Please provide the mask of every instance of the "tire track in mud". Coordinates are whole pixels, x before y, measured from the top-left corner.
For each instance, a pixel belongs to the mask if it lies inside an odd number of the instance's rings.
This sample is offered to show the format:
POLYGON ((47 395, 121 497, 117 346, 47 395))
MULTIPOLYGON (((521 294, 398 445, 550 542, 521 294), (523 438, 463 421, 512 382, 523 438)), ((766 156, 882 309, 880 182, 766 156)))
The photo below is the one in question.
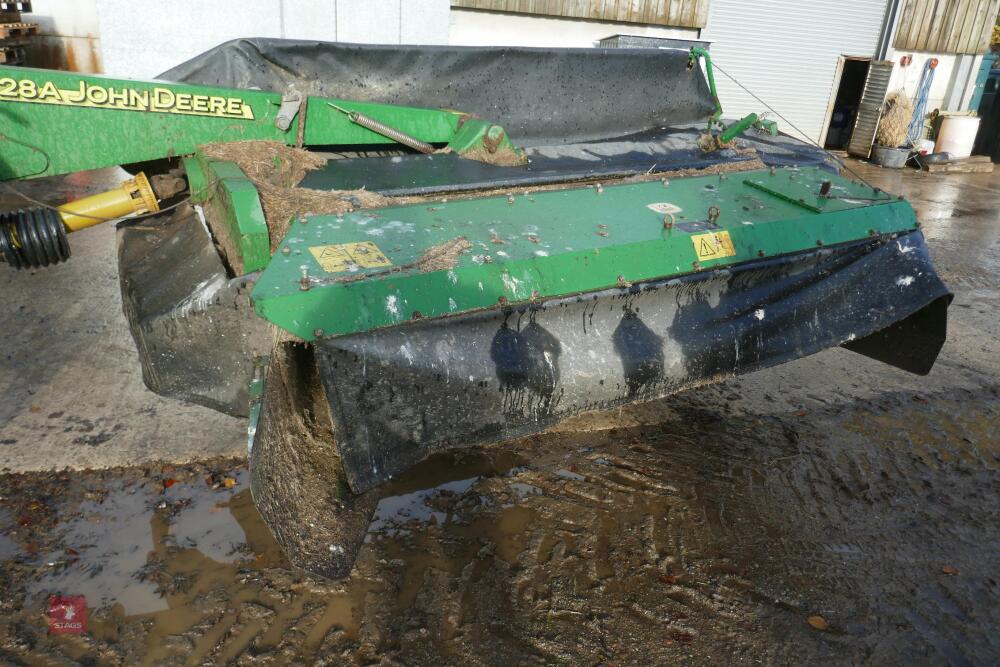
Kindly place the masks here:
MULTIPOLYGON (((170 608, 138 617, 114 607, 94 610, 91 637, 67 639, 46 636, 41 601, 4 592, 0 642, 3 659, 15 664, 82 662, 91 657, 104 664, 199 664, 284 664, 290 662, 420 664, 622 664, 782 662, 885 663, 927 662, 984 663, 999 654, 1000 594, 995 578, 1000 542, 1000 447, 990 425, 998 423, 997 388, 952 395, 889 395, 805 415, 768 415, 730 408, 726 385, 678 396, 661 403, 662 423, 621 427, 608 415, 605 428, 544 434, 504 448, 454 454, 427 461, 388 489, 409 502, 376 521, 352 578, 340 585, 289 572, 239 487, 225 505, 242 531, 246 558, 222 563, 202 555, 208 533, 176 544, 187 514, 202 501, 197 491, 168 497, 171 503, 193 498, 191 506, 150 512, 156 580, 170 608), (828 619, 829 631, 815 631, 805 621, 813 613, 828 619)), ((13 487, 8 477, 0 494, 8 501, 53 492, 44 479, 13 487)), ((46 578, 46 565, 27 558, 17 573, 46 578)), ((120 472, 89 484, 114 491, 120 472)), ((63 547, 57 529, 43 554, 63 547)), ((74 494, 52 494, 54 508, 74 494)))
MULTIPOLYGON (((990 572, 978 537, 990 524, 976 518, 983 507, 996 507, 996 443, 986 439, 984 449, 955 447, 954 436, 972 442, 961 422, 892 441, 893 432, 880 425, 835 441, 821 437, 822 429, 797 427, 798 439, 789 441, 787 425, 696 414, 683 425, 724 423, 725 429, 701 429, 697 447, 676 447, 669 434, 680 425, 585 437, 584 444, 601 452, 575 456, 570 480, 554 466, 521 472, 514 479, 542 491, 523 500, 539 517, 528 529, 530 546, 517 560, 523 571, 514 580, 521 604, 544 602, 545 623, 567 623, 578 634, 582 615, 593 614, 595 595, 598 609, 619 609, 627 597, 642 599, 624 606, 641 626, 693 648, 696 637, 715 646, 717 642, 770 659, 827 658, 838 661, 907 656, 917 660, 929 653, 983 658, 993 647, 988 632, 972 633, 967 619, 990 617, 998 595, 991 583, 951 590, 956 579, 941 574, 943 564, 986 578, 990 572), (819 640, 805 628, 804 617, 819 608, 840 628, 819 640), (871 641, 865 637, 872 619, 889 614, 900 629, 871 641), (761 644, 752 632, 768 633, 770 624, 791 626, 783 632, 761 644), (923 442, 922 457, 910 452, 913 439, 923 442), (945 623, 923 623, 921 618, 948 615, 945 623), (925 606, 913 603, 913 590, 926 594, 925 606), (622 449, 618 442, 624 437, 642 443, 622 449), (967 480, 980 491, 961 492, 967 480), (732 431, 752 433, 748 438, 733 438, 732 431)), ((600 642, 581 646, 579 652, 553 654, 550 640, 535 645, 545 658, 584 659, 608 648, 600 642)), ((971 408, 995 417, 995 407, 975 404, 971 408)), ((856 416, 843 414, 828 417, 837 426, 856 416)), ((907 416, 907 397, 893 407, 907 416)), ((861 420, 874 416, 865 408, 861 420)))

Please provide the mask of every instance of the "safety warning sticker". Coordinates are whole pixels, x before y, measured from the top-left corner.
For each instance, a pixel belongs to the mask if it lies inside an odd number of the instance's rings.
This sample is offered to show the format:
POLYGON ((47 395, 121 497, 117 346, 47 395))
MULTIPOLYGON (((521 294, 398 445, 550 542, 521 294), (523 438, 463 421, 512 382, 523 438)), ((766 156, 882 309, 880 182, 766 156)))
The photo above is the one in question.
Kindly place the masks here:
POLYGON ((728 231, 722 231, 710 233, 690 236, 697 256, 699 261, 709 260, 735 256, 736 251, 728 231))
POLYGON ((328 273, 335 273, 363 269, 393 266, 391 262, 374 243, 366 242, 309 247, 310 251, 322 268, 328 273))

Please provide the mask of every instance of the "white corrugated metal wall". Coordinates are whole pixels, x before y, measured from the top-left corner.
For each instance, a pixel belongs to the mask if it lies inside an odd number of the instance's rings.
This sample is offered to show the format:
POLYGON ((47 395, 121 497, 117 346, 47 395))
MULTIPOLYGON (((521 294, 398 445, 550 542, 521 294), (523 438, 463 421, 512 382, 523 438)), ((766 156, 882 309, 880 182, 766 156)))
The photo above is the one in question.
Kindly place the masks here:
MULTIPOLYGON (((872 56, 875 51, 887 5, 885 0, 712 0, 708 25, 701 35, 712 41, 711 52, 715 62, 798 127, 813 141, 820 140, 840 55, 872 56)), ((721 74, 717 74, 719 94, 727 119, 763 110, 761 105, 721 74)), ((794 134, 791 128, 776 118, 782 131, 794 134)))

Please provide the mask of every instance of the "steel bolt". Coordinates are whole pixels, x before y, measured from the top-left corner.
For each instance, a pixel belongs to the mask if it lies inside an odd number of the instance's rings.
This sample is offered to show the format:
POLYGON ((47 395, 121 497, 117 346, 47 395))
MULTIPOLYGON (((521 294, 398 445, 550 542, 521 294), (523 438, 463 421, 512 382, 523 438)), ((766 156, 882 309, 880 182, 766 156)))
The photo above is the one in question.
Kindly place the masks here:
POLYGON ((508 298, 505 296, 500 296, 498 300, 499 305, 504 306, 508 305, 508 298))
POLYGON ((411 319, 416 320, 422 319, 423 316, 421 312, 417 310, 414 310, 411 316, 411 319))
POLYGON ((300 289, 303 291, 307 291, 311 288, 309 274, 309 270, 307 266, 303 266, 301 270, 302 272, 302 276, 300 280, 300 289))
POLYGON ((816 243, 817 246, 823 246, 824 244, 822 240, 817 240, 816 243))
POLYGON ((595 189, 598 195, 603 194, 603 186, 599 183, 595 184, 595 189))
POLYGON ((668 187, 669 185, 669 180, 665 178, 661 179, 661 181, 662 187, 668 187))
POLYGON ((701 266, 699 262, 698 261, 694 261, 692 264, 693 269, 696 270, 700 270, 701 266))
POLYGON ((325 334, 324 330, 321 328, 316 328, 313 333, 314 337, 318 339, 323 337, 325 334))
POLYGON ((512 194, 508 194, 507 199, 508 203, 510 204, 514 204, 515 202, 515 198, 513 194, 511 193, 512 194))
POLYGON ((674 216, 668 212, 664 217, 663 222, 663 227, 666 229, 672 229, 675 224, 674 216))
POLYGON ((762 258, 766 256, 766 254, 764 250, 759 250, 758 252, 758 256, 762 258))
POLYGON ((282 255, 287 256, 291 254, 291 250, 290 247, 286 246, 282 249, 282 255))

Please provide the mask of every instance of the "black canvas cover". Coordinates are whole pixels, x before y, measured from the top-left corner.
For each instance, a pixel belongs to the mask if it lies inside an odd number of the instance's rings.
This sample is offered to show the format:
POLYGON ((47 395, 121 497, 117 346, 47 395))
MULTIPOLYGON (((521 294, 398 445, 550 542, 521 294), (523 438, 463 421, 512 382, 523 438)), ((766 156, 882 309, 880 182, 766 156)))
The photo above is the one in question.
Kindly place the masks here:
POLYGON ((714 108, 701 67, 687 69, 688 53, 682 49, 538 48, 370 45, 256 38, 229 41, 162 74, 159 78, 170 81, 284 92, 293 89, 304 95, 467 111, 502 125, 520 146, 552 145, 619 136, 707 120, 714 108))

